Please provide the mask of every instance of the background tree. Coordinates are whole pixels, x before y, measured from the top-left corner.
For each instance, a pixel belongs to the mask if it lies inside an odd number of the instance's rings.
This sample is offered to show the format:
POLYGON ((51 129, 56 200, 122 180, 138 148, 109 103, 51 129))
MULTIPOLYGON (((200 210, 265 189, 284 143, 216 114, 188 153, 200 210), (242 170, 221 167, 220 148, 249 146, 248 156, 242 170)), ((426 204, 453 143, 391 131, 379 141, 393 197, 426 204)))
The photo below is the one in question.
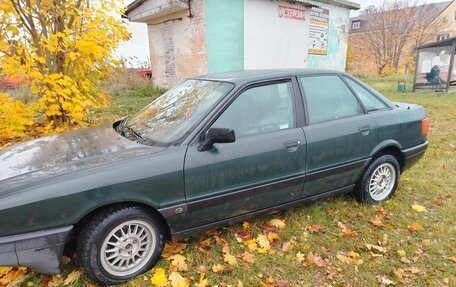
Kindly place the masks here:
POLYGON ((435 16, 435 7, 422 6, 420 1, 400 0, 383 0, 378 6, 370 6, 360 13, 366 18, 366 31, 360 36, 358 44, 365 46, 368 51, 373 54, 377 68, 377 72, 380 76, 388 71, 396 71, 399 69, 402 57, 409 57, 414 54, 415 48, 432 39, 436 31, 444 24, 438 21, 434 21, 431 17, 435 16), (412 51, 404 55, 404 49, 412 51))
POLYGON ((37 111, 43 113, 46 117, 47 121, 55 127, 70 124, 85 124, 91 108, 96 108, 105 104, 105 95, 99 90, 98 85, 120 62, 112 58, 113 54, 120 41, 128 40, 129 36, 126 25, 120 18, 120 7, 115 0, 95 1, 91 3, 87 0, 2 0, 0 4, 0 64, 4 73, 11 75, 27 75, 32 93, 38 96, 37 111))

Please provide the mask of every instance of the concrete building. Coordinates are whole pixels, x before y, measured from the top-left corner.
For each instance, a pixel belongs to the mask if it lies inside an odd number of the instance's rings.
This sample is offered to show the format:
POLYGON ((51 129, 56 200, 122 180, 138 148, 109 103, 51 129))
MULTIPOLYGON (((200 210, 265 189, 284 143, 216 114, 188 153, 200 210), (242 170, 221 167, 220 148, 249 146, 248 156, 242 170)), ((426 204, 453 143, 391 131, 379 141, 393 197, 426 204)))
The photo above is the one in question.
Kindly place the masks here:
POLYGON ((351 9, 359 9, 359 4, 346 0, 296 0, 292 1, 252 0, 136 0, 128 6, 125 14, 129 21, 147 23, 148 29, 150 55, 154 80, 159 86, 170 87, 187 77, 201 74, 249 69, 288 68, 327 68, 344 70, 345 66, 349 27, 349 14, 351 9))

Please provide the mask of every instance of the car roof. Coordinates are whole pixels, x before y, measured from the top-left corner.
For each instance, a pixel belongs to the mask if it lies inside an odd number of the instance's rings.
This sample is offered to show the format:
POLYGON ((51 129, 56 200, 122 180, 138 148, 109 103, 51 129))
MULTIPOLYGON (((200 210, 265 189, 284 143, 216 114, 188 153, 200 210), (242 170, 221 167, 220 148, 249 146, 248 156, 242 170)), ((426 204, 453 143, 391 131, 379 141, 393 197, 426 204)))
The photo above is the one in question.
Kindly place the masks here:
POLYGON ((320 69, 266 69, 262 70, 245 70, 233 72, 217 73, 202 75, 193 78, 198 79, 218 81, 223 81, 232 82, 237 84, 249 82, 253 81, 257 81, 266 80, 274 78, 287 77, 299 75, 307 75, 330 74, 340 74, 344 72, 334 70, 320 69))

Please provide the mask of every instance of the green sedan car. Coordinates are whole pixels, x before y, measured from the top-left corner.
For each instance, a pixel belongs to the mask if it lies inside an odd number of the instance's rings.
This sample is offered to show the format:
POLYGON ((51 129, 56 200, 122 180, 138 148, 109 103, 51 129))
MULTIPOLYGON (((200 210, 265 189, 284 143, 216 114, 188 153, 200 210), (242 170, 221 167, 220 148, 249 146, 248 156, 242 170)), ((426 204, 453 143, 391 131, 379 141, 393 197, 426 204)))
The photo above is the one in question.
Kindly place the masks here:
POLYGON ((166 240, 178 240, 205 230, 242 221, 247 218, 346 193, 352 193, 357 200, 370 204, 378 204, 390 198, 396 189, 400 174, 420 159, 427 147, 428 118, 423 107, 413 104, 393 103, 371 88, 349 75, 336 71, 298 69, 251 71, 207 75, 188 79, 158 98, 135 115, 115 123, 37 139, 10 147, 0 153, 0 266, 26 266, 45 274, 62 273, 62 255, 65 250, 75 250, 80 263, 94 282, 103 285, 118 284, 151 269, 159 259, 166 240))

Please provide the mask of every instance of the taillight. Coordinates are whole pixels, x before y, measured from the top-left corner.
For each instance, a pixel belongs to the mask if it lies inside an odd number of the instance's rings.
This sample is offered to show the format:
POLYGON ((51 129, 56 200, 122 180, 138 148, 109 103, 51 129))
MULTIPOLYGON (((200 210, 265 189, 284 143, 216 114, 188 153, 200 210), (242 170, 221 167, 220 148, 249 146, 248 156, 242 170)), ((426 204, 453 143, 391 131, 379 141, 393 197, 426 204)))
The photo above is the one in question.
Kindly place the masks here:
POLYGON ((422 135, 427 136, 428 132, 428 130, 429 118, 427 117, 423 119, 422 120, 422 135))

